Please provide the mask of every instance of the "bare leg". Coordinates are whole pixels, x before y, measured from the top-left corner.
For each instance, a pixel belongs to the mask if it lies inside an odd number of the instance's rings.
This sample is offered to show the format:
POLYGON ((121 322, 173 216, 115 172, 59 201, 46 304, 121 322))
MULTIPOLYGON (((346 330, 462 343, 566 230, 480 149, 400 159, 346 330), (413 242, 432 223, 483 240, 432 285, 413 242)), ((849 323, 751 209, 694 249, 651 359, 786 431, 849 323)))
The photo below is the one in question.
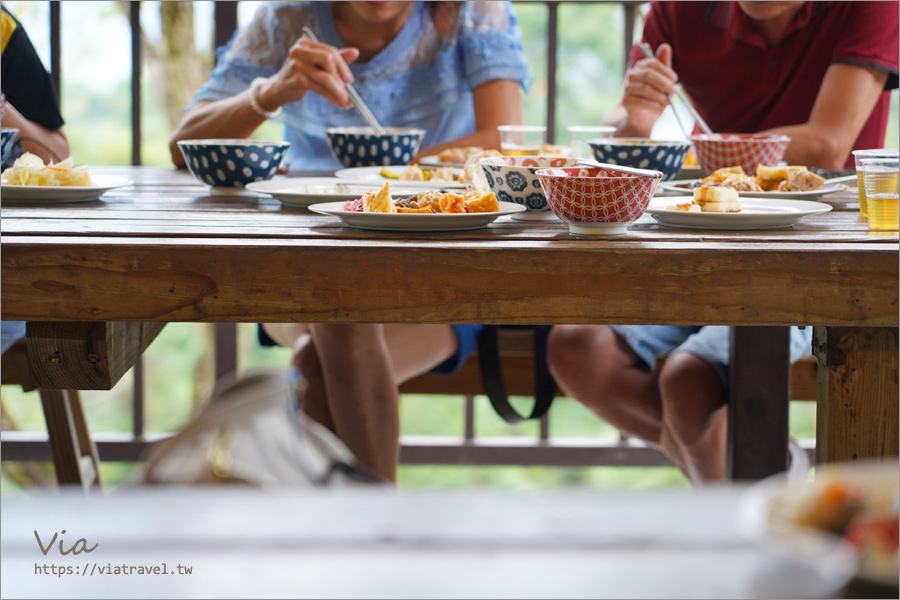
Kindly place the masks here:
POLYGON ((395 481, 399 438, 398 392, 381 325, 328 325, 318 324, 311 327, 313 341, 318 357, 330 416, 337 435, 364 465, 387 481, 395 481))
POLYGON ((724 480, 726 469, 727 421, 726 391, 721 379, 715 369, 704 360, 686 352, 677 352, 668 357, 660 375, 660 384, 664 421, 672 435, 685 461, 686 474, 693 483, 724 480))
MULTIPOLYGON (((395 481, 399 442, 399 427, 398 384, 429 370, 446 359, 456 351, 457 341, 451 326, 445 325, 310 325, 311 335, 303 334, 293 343, 294 351, 292 361, 303 373, 308 385, 303 407, 307 414, 336 433, 364 465, 388 481, 395 481)), ((279 342, 287 342, 292 329, 288 327, 280 330, 283 335, 279 342)))
POLYGON ((294 345, 294 351, 291 361, 302 373, 306 383, 306 388, 303 398, 303 410, 307 415, 333 432, 335 432, 335 425, 328 404, 325 388, 325 382, 318 354, 313 343, 311 333, 304 333, 299 337, 294 345))
POLYGON ((628 435, 635 436, 652 443, 659 443, 662 408, 655 372, 642 369, 638 358, 627 344, 608 326, 594 326, 567 325, 553 327, 548 340, 548 362, 555 379, 566 394, 580 401, 596 414, 628 435))
POLYGON ((636 437, 651 445, 658 447, 683 470, 683 458, 663 417, 663 406, 659 391, 658 374, 655 370, 648 371, 634 352, 610 327, 602 326, 565 325, 553 327, 548 340, 548 361, 554 377, 565 394, 578 400, 601 418, 627 435, 636 437))

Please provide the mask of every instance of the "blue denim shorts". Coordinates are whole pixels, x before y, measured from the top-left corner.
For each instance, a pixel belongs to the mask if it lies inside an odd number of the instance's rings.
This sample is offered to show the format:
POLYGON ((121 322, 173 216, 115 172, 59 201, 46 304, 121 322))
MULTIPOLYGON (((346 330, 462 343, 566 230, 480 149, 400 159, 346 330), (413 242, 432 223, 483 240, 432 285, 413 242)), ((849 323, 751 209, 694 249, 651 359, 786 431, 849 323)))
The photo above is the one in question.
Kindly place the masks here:
POLYGON ((452 325, 453 329, 458 341, 458 348, 456 353, 431 370, 432 373, 449 375, 455 373, 466 361, 471 354, 476 348, 478 336, 484 325, 452 325))
MULTIPOLYGON (((729 338, 729 327, 725 326, 612 326, 613 330, 623 338, 649 369, 655 368, 657 358, 677 352, 688 352, 704 360, 716 369, 725 385, 728 386, 729 338)), ((791 326, 790 337, 790 358, 792 363, 803 359, 811 355, 812 327, 801 329, 791 326)))
MULTIPOLYGON (((455 373, 466 361, 477 346, 477 338, 484 325, 451 325, 458 342, 457 352, 432 369, 432 373, 449 375, 455 373)), ((271 339, 260 324, 257 328, 258 341, 263 346, 274 346, 279 345, 271 339)), ((23 324, 23 334, 24 336, 24 321, 23 324)))
POLYGON ((0 354, 4 353, 16 342, 20 339, 25 336, 26 330, 26 321, 3 321, 0 325, 0 354))

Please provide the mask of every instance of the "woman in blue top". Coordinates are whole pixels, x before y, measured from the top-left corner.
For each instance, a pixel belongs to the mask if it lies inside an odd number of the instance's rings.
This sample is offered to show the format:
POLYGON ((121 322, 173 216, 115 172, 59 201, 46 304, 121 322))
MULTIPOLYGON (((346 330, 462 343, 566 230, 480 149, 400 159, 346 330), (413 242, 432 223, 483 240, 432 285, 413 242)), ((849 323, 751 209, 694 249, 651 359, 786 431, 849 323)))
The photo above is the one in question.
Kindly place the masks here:
MULTIPOLYGON (((421 155, 437 154, 442 148, 473 146, 499 148, 498 125, 522 123, 521 88, 531 83, 515 15, 509 2, 272 2, 261 7, 249 27, 239 32, 220 56, 219 65, 199 91, 169 143, 174 164, 185 166, 176 142, 185 139, 247 137, 268 118, 282 117, 287 141, 291 142, 287 160, 293 169, 335 169, 340 167, 327 145, 324 129, 333 126, 366 125, 352 106, 343 84, 351 82, 382 125, 426 128, 421 155), (304 26, 311 27, 319 42, 300 37, 304 26)), ((341 325, 265 324, 265 332, 278 343, 294 349, 293 359, 308 381, 303 410, 339 435, 361 462, 386 481, 395 481, 399 447, 398 383, 430 370, 447 373, 456 370, 473 350, 480 325, 341 325)))
POLYGON ((434 154, 446 147, 476 146, 499 148, 498 125, 522 122, 519 86, 526 87, 530 79, 515 15, 508 2, 276 2, 262 6, 249 26, 238 34, 220 55, 219 65, 199 91, 169 143, 174 164, 185 166, 176 142, 183 139, 249 136, 269 115, 278 113, 285 126, 284 138, 291 143, 287 159, 293 169, 335 169, 340 167, 326 143, 324 128, 366 124, 354 109, 342 84, 351 82, 382 125, 425 128, 422 155, 434 154), (303 26, 310 27, 321 42, 300 37, 303 26), (251 84, 262 78, 252 89, 259 111, 251 103, 251 84))

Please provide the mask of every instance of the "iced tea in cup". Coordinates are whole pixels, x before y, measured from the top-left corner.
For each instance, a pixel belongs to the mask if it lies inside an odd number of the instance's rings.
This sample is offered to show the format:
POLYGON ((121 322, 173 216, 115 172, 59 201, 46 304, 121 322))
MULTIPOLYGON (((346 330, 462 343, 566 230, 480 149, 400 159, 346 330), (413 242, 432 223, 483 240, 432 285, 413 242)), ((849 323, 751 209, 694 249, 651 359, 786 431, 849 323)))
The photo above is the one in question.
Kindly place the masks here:
POLYGON ((869 228, 875 230, 900 230, 900 190, 898 186, 900 182, 900 158, 873 158, 867 157, 860 160, 860 164, 868 211, 869 228))
POLYGON ((539 155, 546 140, 546 127, 542 126, 518 125, 503 125, 497 127, 500 137, 501 153, 508 156, 535 156, 539 155))
POLYGON ((864 150, 857 150, 852 152, 854 157, 857 174, 858 194, 860 209, 860 215, 864 220, 868 215, 868 210, 865 189, 863 182, 862 172, 860 168, 860 160, 866 158, 897 158, 900 153, 895 149, 868 149, 864 150))

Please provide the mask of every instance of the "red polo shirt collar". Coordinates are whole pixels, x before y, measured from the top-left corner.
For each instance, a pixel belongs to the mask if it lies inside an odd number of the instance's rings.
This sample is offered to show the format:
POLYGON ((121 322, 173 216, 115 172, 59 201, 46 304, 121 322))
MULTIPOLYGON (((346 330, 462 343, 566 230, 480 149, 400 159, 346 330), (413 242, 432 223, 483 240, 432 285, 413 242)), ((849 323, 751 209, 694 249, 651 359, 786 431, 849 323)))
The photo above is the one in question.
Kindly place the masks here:
MULTIPOLYGON (((710 24, 727 31, 732 38, 764 49, 768 47, 762 36, 758 33, 749 17, 739 7, 736 2, 713 2, 707 12, 705 19, 710 24)), ((783 39, 791 33, 808 25, 814 14, 827 8, 833 2, 807 1, 794 16, 783 34, 783 39)))

